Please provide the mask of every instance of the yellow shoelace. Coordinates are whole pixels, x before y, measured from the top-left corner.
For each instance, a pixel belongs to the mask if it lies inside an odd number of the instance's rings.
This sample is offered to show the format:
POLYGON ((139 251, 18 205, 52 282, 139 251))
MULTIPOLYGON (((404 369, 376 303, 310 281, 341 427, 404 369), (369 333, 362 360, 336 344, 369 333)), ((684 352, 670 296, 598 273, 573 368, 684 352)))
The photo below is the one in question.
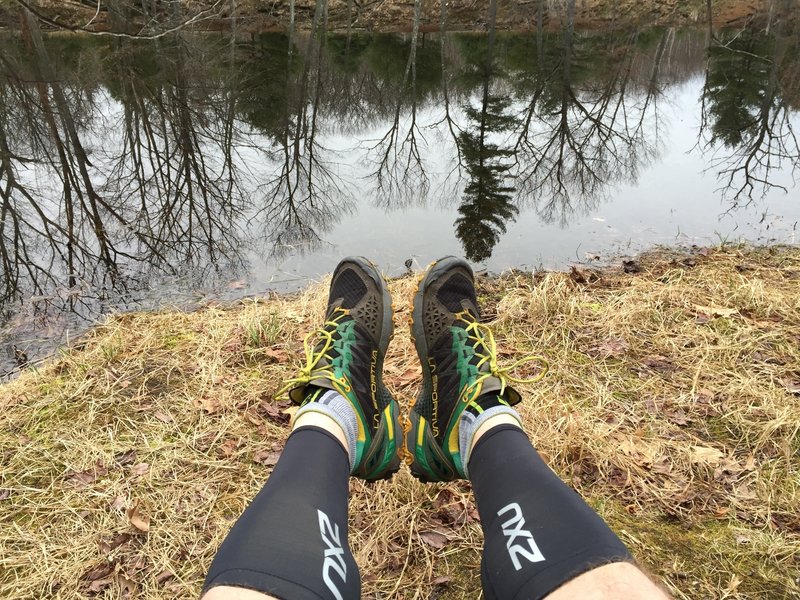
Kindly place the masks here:
POLYGON ((502 395, 509 382, 524 384, 536 383, 544 377, 549 368, 549 364, 544 357, 537 355, 528 355, 523 357, 507 367, 500 367, 497 363, 497 352, 496 343, 491 329, 487 326, 476 321, 470 313, 465 310, 455 315, 456 318, 468 324, 465 330, 469 339, 474 341, 475 354, 480 358, 476 366, 480 370, 482 366, 488 362, 489 370, 481 373, 475 380, 466 387, 459 396, 467 404, 472 403, 480 394, 483 382, 490 377, 496 377, 500 382, 499 395, 502 395), (530 362, 539 363, 541 370, 536 376, 527 379, 514 376, 510 373, 521 365, 530 362), (480 351, 481 347, 485 352, 480 351))
POLYGON ((340 394, 344 395, 350 392, 352 388, 346 376, 336 377, 331 364, 318 365, 323 358, 330 362, 334 359, 328 353, 334 343, 333 334, 338 327, 341 319, 349 314, 349 309, 334 308, 333 316, 324 322, 323 327, 306 335, 303 342, 305 358, 305 365, 301 367, 297 376, 286 380, 282 388, 276 393, 276 397, 284 397, 292 389, 296 387, 309 384, 313 379, 327 379, 340 394), (320 347, 320 341, 324 343, 320 347))

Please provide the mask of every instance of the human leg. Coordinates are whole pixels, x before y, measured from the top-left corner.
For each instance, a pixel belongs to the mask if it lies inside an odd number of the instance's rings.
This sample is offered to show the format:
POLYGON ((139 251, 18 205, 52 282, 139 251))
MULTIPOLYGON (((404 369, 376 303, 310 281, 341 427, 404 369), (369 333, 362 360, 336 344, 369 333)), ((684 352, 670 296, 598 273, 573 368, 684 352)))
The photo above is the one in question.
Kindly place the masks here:
POLYGON ((318 600, 324 598, 360 598, 360 587, 358 570, 347 543, 347 511, 349 464, 347 451, 336 435, 320 427, 299 426, 290 435, 280 459, 263 488, 236 522, 219 549, 207 575, 204 590, 213 592, 204 596, 205 600, 216 598, 234 599, 243 594, 237 588, 252 590, 278 598, 318 600))
POLYGON ((347 543, 347 514, 348 474, 371 480, 389 477, 399 468, 397 437, 399 430, 397 406, 382 383, 380 374, 391 331, 391 304, 381 275, 364 259, 345 259, 334 272, 325 323, 321 329, 305 338, 306 361, 298 376, 289 380, 284 387, 292 400, 301 405, 295 420, 295 427, 269 480, 232 528, 213 561, 205 583, 206 599, 248 597, 247 589, 281 599, 359 598, 360 590, 358 571, 347 543))
MULTIPOLYGON (((604 522, 546 466, 524 435, 517 413, 511 407, 522 399, 507 383, 515 380, 506 369, 498 367, 492 333, 481 323, 471 270, 464 261, 451 257, 434 264, 422 281, 415 297, 412 332, 423 367, 423 388, 412 411, 407 445, 413 456, 412 473, 423 481, 440 481, 466 477, 472 480, 484 530, 485 548, 482 577, 486 598, 537 599, 562 592, 569 581, 572 589, 588 576, 595 584, 601 576, 603 585, 621 577, 625 583, 645 581, 655 598, 664 597, 632 564, 627 550, 604 522), (486 425, 493 425, 486 434, 486 425)), ((617 597, 611 593, 603 598, 617 597)))
POLYGON ((492 427, 474 443, 470 453, 469 470, 484 533, 485 542, 482 566, 482 580, 486 600, 513 598, 532 600, 546 597, 554 600, 586 597, 639 599, 667 597, 632 563, 633 559, 619 539, 596 513, 544 463, 517 424, 500 424, 492 427))

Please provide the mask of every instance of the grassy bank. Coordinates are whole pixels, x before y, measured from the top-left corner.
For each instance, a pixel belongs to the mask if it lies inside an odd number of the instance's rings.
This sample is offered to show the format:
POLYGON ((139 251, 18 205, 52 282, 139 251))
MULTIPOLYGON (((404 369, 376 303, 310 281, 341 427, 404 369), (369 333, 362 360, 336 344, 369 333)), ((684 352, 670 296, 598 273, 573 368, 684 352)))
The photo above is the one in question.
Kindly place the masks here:
MULTIPOLYGON (((800 407, 800 248, 727 248, 690 254, 651 254, 620 270, 508 275, 479 279, 479 293, 501 349, 501 360, 532 351, 546 355, 552 368, 541 383, 523 388, 522 414, 532 439, 548 462, 605 517, 646 567, 679 598, 796 598, 800 591, 799 443, 800 407)), ((211 558, 231 524, 270 473, 289 431, 287 407, 272 397, 284 378, 293 373, 305 333, 320 322, 325 303, 326 281, 296 296, 251 300, 190 313, 170 312, 119 315, 93 330, 80 345, 46 366, 0 388, 0 597, 23 598, 81 596, 160 598, 195 597, 211 558)), ((475 598, 479 595, 480 527, 468 483, 421 486, 404 468, 391 482, 351 483, 350 540, 361 571, 365 598, 475 598)), ((386 382, 405 408, 418 391, 420 370, 408 333, 409 304, 416 277, 393 280, 396 332, 386 364, 386 382)))

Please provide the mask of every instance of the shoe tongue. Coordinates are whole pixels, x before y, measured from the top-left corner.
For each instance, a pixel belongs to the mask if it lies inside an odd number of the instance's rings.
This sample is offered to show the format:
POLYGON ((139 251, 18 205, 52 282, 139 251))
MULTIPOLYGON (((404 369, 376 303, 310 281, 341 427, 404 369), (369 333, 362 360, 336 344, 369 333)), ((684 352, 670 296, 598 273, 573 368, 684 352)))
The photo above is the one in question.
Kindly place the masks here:
POLYGON ((330 379, 324 378, 314 378, 309 381, 309 384, 319 387, 330 389, 335 389, 330 379))
POLYGON ((481 391, 481 395, 488 393, 494 392, 498 392, 501 388, 501 382, 499 378, 492 376, 483 381, 481 391))
POLYGON ((507 385, 503 388, 500 379, 491 375, 483 381, 482 384, 480 394, 481 396, 494 393, 499 394, 501 389, 503 390, 502 397, 507 401, 509 405, 513 406, 519 403, 522 399, 520 394, 513 388, 507 385))

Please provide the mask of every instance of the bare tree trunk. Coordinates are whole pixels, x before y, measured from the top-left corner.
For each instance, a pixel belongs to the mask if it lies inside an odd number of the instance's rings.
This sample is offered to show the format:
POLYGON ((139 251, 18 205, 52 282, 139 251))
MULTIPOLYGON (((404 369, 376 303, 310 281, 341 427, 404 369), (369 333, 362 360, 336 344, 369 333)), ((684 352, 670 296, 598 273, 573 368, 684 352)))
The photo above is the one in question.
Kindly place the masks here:
POLYGON ((771 27, 774 15, 774 4, 775 4, 774 0, 770 0, 769 7, 767 22, 765 32, 768 36, 770 33, 771 27))
POLYGON ((709 45, 714 38, 713 29, 712 1, 713 0, 707 0, 706 4, 707 22, 707 33, 708 43, 709 45))
POLYGON ((346 49, 348 52, 350 48, 352 29, 352 18, 353 0, 347 0, 347 34, 346 49))
POLYGON ((541 68, 543 56, 543 18, 544 4, 545 0, 538 0, 537 5, 537 15, 536 19, 537 31, 537 61, 541 68))

